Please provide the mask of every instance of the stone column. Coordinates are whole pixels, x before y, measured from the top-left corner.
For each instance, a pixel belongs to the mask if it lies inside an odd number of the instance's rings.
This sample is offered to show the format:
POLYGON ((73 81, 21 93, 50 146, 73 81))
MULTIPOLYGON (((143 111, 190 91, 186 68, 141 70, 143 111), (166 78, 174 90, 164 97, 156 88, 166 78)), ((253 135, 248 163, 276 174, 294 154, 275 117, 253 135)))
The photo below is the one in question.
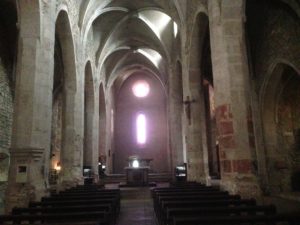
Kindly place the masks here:
POLYGON ((65 93, 65 111, 63 117, 64 117, 63 130, 62 150, 61 155, 61 171, 59 177, 59 189, 63 189, 71 187, 81 183, 83 183, 82 177, 83 153, 83 107, 78 104, 83 104, 83 87, 76 91, 66 88, 65 93))
MULTIPOLYGON (((187 155, 188 169, 188 179, 192 181, 197 181, 206 184, 210 185, 210 180, 208 166, 208 159, 206 139, 205 126, 205 120, 204 99, 202 95, 202 88, 199 82, 197 87, 191 87, 192 97, 189 98, 191 115, 191 123, 189 127, 189 134, 187 155)), ((200 75, 198 72, 197 74, 199 77, 200 75)), ((186 102, 187 97, 184 101, 186 102)))
POLYGON ((233 193, 239 193, 246 197, 254 197, 260 195, 260 188, 257 181, 255 163, 255 148, 254 144, 249 87, 249 74, 246 47, 244 33, 244 8, 245 1, 238 0, 232 1, 227 1, 213 0, 208 2, 209 6, 210 27, 213 71, 215 92, 216 110, 216 115, 221 166, 221 185, 226 189, 233 193))
POLYGON ((93 155, 92 162, 92 167, 96 182, 98 179, 98 171, 99 151, 99 92, 97 87, 94 94, 94 100, 95 104, 93 106, 93 113, 91 116, 92 124, 91 128, 92 130, 91 134, 92 138, 92 157, 93 155))
MULTIPOLYGON (((17 68, 16 75, 16 86, 14 108, 12 137, 10 166, 8 179, 9 181, 5 199, 7 212, 14 206, 25 206, 29 200, 37 200, 46 193, 48 185, 49 154, 50 150, 52 102, 53 68, 54 24, 41 25, 40 14, 39 1, 32 1, 29 5, 27 1, 19 1, 19 24, 20 30, 18 46, 17 68), (40 27, 48 28, 42 32, 40 27), (22 174, 18 177, 18 171, 22 174), (23 178, 19 179, 23 173, 23 178)), ((44 17, 44 21, 50 21, 45 11, 44 17)))
MULTIPOLYGON (((85 109, 85 123, 84 150, 83 148, 84 153, 83 154, 85 162, 84 161, 84 166, 91 166, 94 175, 98 175, 98 164, 99 152, 98 148, 99 138, 98 132, 99 128, 99 114, 98 105, 95 101, 95 104, 93 103, 87 104, 87 109, 85 109)), ((94 94, 92 95, 88 95, 88 98, 92 98, 88 101, 92 101, 94 102, 94 94)))
POLYGON ((176 71, 178 70, 173 69, 169 76, 169 95, 168 100, 169 98, 168 104, 169 104, 168 108, 169 120, 169 134, 171 153, 172 157, 171 162, 171 172, 174 172, 174 168, 176 165, 183 164, 183 148, 182 139, 183 141, 182 132, 182 114, 183 110, 182 83, 182 79, 180 79, 181 71, 176 71))

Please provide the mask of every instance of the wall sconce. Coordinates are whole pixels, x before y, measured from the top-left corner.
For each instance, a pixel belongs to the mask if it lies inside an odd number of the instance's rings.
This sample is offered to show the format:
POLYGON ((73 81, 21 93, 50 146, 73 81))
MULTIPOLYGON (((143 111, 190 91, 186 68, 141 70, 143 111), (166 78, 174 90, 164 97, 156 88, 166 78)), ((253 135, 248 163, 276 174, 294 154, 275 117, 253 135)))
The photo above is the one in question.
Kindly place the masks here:
POLYGON ((55 169, 55 170, 59 172, 61 170, 61 166, 60 162, 57 162, 55 169))

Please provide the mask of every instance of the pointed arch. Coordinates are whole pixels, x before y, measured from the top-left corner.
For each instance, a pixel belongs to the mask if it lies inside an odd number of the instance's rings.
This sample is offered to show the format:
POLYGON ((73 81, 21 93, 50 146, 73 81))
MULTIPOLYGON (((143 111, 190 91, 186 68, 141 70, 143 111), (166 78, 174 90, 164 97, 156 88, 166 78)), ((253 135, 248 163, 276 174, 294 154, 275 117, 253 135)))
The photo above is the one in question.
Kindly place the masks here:
POLYGON ((265 80, 261 95, 260 104, 265 151, 267 164, 269 187, 273 194, 279 192, 300 191, 299 178, 300 174, 298 168, 300 164, 300 160, 297 152, 300 145, 300 123, 299 119, 300 113, 299 107, 300 93, 299 89, 300 81, 300 72, 293 65, 281 62, 275 64, 271 69, 271 73, 265 80), (283 166, 285 170, 281 170, 283 166), (278 166, 281 162, 281 167, 278 166))

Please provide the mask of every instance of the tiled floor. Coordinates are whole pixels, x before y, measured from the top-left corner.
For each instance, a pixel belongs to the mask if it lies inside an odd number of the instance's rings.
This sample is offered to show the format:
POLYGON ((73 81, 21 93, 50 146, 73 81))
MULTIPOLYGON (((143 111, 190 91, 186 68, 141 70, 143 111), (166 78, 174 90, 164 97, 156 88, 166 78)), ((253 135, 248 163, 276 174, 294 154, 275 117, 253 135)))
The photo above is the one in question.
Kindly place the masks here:
POLYGON ((117 224, 118 225, 156 225, 155 219, 152 202, 150 195, 150 191, 148 187, 133 187, 131 188, 121 188, 121 209, 117 224))

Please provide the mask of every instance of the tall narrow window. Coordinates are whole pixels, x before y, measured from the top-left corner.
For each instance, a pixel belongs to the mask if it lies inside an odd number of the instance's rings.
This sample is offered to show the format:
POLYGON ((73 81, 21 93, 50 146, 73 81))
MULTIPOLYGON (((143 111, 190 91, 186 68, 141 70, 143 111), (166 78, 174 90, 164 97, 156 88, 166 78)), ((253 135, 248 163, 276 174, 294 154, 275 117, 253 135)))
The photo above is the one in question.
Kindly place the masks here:
POLYGON ((137 143, 142 145, 146 143, 146 118, 144 114, 140 113, 139 113, 136 119, 136 131, 137 143))

